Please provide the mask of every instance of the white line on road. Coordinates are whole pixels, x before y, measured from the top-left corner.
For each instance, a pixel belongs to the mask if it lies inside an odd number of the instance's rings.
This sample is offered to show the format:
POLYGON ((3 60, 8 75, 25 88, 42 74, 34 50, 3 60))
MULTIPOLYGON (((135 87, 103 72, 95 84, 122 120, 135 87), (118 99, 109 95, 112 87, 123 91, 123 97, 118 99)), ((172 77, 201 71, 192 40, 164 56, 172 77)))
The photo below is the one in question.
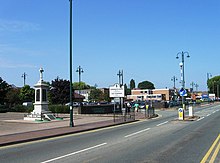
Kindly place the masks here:
POLYGON ((198 121, 199 121, 205 118, 206 117, 202 117, 197 120, 198 121))
POLYGON ((148 129, 141 130, 137 132, 130 134, 125 136, 125 138, 136 135, 137 134, 150 130, 150 128, 146 128, 148 129))
POLYGON ((214 114, 216 111, 213 111, 214 114))
POLYGON ((170 121, 166 121, 157 125, 155 126, 160 126, 165 124, 169 122, 170 121))
POLYGON ((103 146, 107 144, 108 143, 104 143, 91 147, 81 150, 71 153, 69 153, 69 154, 58 157, 45 161, 41 162, 42 163, 47 163, 57 160, 67 157, 69 157, 69 156, 84 152, 89 150, 103 146))
POLYGON ((207 117, 211 115, 212 114, 207 114, 207 117))

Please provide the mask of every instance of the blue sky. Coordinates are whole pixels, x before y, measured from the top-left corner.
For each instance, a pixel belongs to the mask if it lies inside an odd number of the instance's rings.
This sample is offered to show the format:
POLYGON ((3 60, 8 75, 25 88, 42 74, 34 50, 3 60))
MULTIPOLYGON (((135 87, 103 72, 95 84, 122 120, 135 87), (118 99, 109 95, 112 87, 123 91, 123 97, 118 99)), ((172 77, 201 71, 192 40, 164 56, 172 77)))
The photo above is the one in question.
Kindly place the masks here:
MULTIPOLYGON (((136 0, 73 0, 73 82, 78 81, 78 75, 75 71, 79 65, 83 68, 82 80, 90 85, 98 84, 98 87, 108 87, 118 82, 118 78, 117 74, 119 70, 124 70, 124 82, 129 84, 130 80, 134 78, 136 85, 140 82, 146 80, 153 82, 157 88, 173 87, 173 83, 170 79, 175 75, 180 82, 180 71, 179 64, 181 60, 176 60, 176 53, 184 51, 189 52, 191 58, 185 58, 185 71, 186 87, 190 87, 191 81, 199 85, 199 90, 206 90, 207 73, 211 73, 214 76, 219 75, 220 47, 220 0, 136 0)), ((0 0, 0 76, 10 84, 14 84, 22 87, 23 83, 21 76, 24 72, 27 73, 26 84, 33 86, 39 79, 39 68, 43 67, 45 71, 44 76, 44 80, 49 81, 54 80, 58 76, 63 79, 69 79, 69 0, 19 0, 19 2, 12 0, 0 0)), ((181 87, 178 81, 177 87, 181 87)))

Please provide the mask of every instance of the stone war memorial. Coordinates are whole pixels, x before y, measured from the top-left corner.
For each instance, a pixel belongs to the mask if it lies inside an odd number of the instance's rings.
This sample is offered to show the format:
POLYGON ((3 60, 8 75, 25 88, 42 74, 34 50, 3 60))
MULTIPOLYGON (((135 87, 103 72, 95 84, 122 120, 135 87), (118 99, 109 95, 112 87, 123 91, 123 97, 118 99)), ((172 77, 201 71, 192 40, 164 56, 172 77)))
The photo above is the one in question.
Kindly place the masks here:
POLYGON ((24 120, 30 120, 35 121, 40 120, 38 121, 49 120, 55 120, 56 118, 48 109, 48 102, 47 95, 49 87, 49 86, 43 79, 43 72, 44 72, 43 68, 40 68, 39 73, 40 71, 40 80, 34 85, 35 93, 35 98, 34 109, 30 114, 26 115, 25 114, 24 120))

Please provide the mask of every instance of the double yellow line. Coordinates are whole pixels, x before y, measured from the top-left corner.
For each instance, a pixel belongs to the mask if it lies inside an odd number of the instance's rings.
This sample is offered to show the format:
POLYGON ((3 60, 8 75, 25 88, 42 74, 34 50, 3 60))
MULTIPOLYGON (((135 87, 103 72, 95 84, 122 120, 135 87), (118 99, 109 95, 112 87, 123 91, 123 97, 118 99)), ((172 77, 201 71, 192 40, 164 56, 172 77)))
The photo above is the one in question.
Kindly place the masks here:
POLYGON ((209 157, 211 157, 209 163, 214 163, 215 160, 217 156, 220 149, 220 140, 219 142, 220 138, 220 133, 208 151, 204 157, 201 161, 200 163, 205 163, 209 161, 207 161, 209 157), (212 153, 212 156, 209 155, 212 153), (214 149, 214 153, 213 151, 214 149))

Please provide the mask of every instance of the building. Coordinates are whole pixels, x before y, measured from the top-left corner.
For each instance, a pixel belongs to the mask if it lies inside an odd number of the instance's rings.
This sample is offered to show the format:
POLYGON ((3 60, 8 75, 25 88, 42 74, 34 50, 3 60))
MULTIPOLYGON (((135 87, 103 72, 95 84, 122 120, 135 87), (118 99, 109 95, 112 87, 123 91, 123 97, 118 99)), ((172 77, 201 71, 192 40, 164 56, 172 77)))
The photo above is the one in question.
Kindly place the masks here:
POLYGON ((129 100, 136 101, 151 101, 149 100, 158 101, 169 101, 174 97, 174 93, 175 93, 173 89, 151 89, 153 90, 149 89, 136 89, 138 88, 131 90, 131 95, 127 95, 127 99, 129 100))

